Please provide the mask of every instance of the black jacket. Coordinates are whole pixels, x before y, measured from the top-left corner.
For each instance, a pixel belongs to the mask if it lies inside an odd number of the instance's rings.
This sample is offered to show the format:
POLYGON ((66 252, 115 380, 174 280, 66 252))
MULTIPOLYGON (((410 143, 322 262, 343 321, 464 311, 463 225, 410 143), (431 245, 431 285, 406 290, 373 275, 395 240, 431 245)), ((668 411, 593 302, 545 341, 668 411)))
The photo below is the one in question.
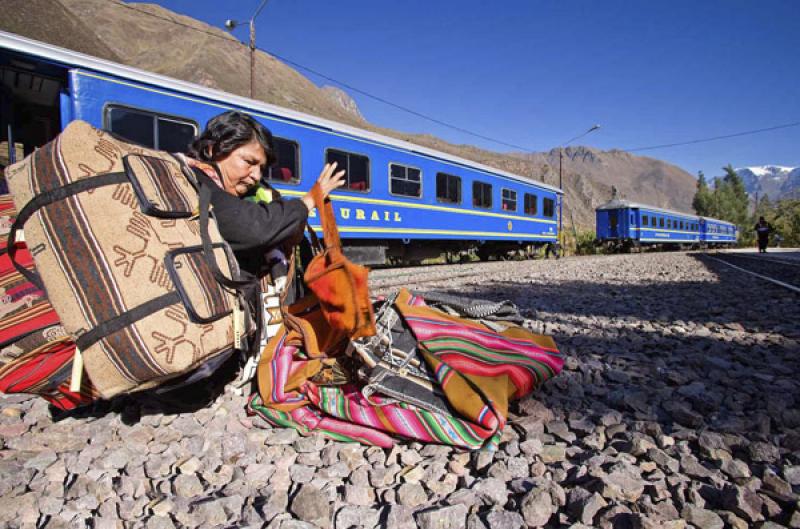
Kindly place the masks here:
POLYGON ((299 231, 306 224, 309 210, 301 200, 288 200, 278 199, 267 204, 251 202, 227 193, 201 171, 195 171, 196 176, 212 190, 210 199, 212 215, 216 220, 220 234, 231 247, 243 272, 251 277, 263 274, 265 265, 264 256, 268 251, 299 231))

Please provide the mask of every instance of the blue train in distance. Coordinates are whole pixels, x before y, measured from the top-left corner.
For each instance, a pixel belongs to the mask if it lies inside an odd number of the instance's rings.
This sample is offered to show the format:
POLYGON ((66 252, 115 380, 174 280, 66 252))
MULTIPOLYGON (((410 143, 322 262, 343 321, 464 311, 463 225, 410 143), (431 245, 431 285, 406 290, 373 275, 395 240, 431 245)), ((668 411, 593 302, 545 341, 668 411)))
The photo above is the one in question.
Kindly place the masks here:
POLYGON ((634 251, 647 246, 661 246, 667 248, 698 248, 732 246, 737 242, 738 230, 734 223, 655 207, 619 199, 615 199, 596 208, 596 241, 616 249, 634 251))
MULTIPOLYGON (((417 262, 444 254, 453 261, 471 254, 486 259, 515 253, 530 256, 544 245, 556 245, 561 224, 562 193, 560 189, 458 157, 346 125, 118 64, 0 31, 0 152, 0 163, 8 164, 54 138, 71 120, 82 120, 144 146, 175 152, 183 151, 210 118, 230 108, 246 112, 265 124, 275 136, 279 162, 265 177, 285 197, 298 197, 310 189, 325 163, 334 161, 347 171, 347 186, 332 195, 339 230, 348 256, 363 263, 417 262)), ((310 218, 311 226, 319 230, 318 218, 310 218)))

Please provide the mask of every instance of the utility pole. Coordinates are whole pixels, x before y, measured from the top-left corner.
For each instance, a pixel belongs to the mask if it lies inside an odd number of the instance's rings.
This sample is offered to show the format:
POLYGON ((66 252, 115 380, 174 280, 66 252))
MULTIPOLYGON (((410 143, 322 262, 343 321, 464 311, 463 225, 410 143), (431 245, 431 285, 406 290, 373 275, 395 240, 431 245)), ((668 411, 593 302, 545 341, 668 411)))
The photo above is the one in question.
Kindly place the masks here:
MULTIPOLYGON (((249 97, 253 100, 255 91, 254 87, 255 83, 255 59, 256 43, 255 20, 269 0, 263 0, 249 21, 249 38, 250 60, 250 74, 249 97)), ((225 28, 229 31, 231 31, 242 24, 244 22, 228 19, 225 23, 225 28)))
MULTIPOLYGON (((572 142, 583 137, 592 132, 600 128, 600 124, 596 124, 585 132, 563 143, 559 147, 559 188, 562 192, 559 202, 559 244, 563 246, 563 204, 565 196, 563 189, 563 177, 562 173, 563 157, 563 149, 572 142)), ((575 229, 574 222, 573 223, 573 229, 575 229)), ((576 236, 576 243, 577 241, 577 234, 576 236)))

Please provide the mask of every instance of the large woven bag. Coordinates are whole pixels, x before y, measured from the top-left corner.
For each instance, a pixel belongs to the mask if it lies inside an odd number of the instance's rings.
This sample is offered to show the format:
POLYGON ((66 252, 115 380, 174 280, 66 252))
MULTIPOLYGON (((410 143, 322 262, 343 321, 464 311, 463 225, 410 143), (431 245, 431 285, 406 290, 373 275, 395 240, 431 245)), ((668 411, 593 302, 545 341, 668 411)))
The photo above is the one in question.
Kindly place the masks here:
POLYGON ((77 344, 72 382, 79 386, 82 367, 102 397, 150 388, 193 369, 222 354, 230 354, 244 327, 244 318, 236 288, 242 285, 231 251, 223 241, 208 210, 209 191, 200 187, 192 172, 172 155, 123 142, 78 120, 69 125, 60 136, 6 171, 8 183, 19 213, 9 236, 9 255, 14 260, 13 243, 23 225, 25 238, 35 261, 37 274, 18 266, 18 270, 32 282, 44 288, 63 325, 77 344))

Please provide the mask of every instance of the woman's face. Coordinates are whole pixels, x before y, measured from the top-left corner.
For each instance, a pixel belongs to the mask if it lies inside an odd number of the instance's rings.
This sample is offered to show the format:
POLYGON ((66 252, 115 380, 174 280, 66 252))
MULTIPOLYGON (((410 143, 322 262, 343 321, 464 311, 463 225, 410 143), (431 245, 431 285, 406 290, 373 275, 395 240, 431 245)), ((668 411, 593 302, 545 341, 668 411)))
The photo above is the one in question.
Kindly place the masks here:
POLYGON ((255 185, 259 182, 261 175, 261 167, 266 164, 266 154, 262 146, 255 139, 237 148, 225 157, 217 162, 222 176, 225 191, 236 196, 243 196, 255 185))

